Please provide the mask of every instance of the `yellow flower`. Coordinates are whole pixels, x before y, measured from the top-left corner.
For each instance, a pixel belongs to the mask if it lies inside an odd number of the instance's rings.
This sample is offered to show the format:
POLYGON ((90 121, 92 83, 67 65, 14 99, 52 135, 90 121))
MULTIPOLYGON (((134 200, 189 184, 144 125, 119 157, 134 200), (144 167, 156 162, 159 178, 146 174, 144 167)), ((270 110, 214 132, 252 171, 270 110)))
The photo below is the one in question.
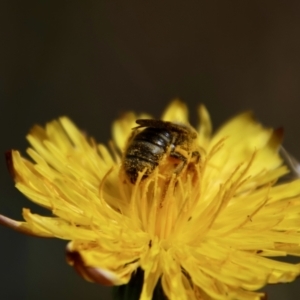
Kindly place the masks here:
MULTIPOLYGON (((290 282, 300 274, 300 264, 292 264, 276 261, 272 257, 291 255, 300 255, 300 180, 278 183, 278 179, 289 172, 278 153, 281 141, 281 131, 264 128, 253 119, 252 114, 248 112, 238 115, 224 125, 213 136, 209 113, 200 105, 199 112, 200 121, 196 147, 200 153, 200 160, 177 175, 163 173, 161 168, 156 168, 150 176, 143 180, 140 172, 136 184, 131 184, 122 170, 122 156, 137 119, 150 117, 146 115, 127 114, 113 124, 113 139, 108 148, 88 138, 65 116, 43 127, 35 126, 27 137, 31 145, 27 152, 33 162, 21 157, 18 151, 12 151, 12 169, 17 188, 31 200, 53 212, 53 218, 33 214, 27 209, 22 210, 25 222, 19 222, 0 215, 0 223, 27 234, 45 237, 53 237, 68 240, 67 253, 68 262, 86 279, 110 285, 128 284, 133 275, 142 270, 144 278, 140 299, 150 300, 158 282, 168 299, 233 299, 252 300, 261 298, 264 294, 254 291, 269 283, 290 282)), ((162 120, 188 124, 188 114, 186 106, 178 101, 174 101, 163 114, 162 120)))

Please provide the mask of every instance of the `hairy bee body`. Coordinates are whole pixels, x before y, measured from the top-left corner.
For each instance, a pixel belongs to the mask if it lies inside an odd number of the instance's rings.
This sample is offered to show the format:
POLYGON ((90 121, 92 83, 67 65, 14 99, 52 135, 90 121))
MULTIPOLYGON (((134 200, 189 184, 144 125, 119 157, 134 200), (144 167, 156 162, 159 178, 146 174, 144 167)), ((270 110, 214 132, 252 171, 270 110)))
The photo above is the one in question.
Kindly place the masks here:
MULTIPOLYGON (((168 155, 180 161, 181 163, 177 168, 173 168, 175 173, 180 173, 187 161, 187 158, 191 153, 193 141, 198 135, 188 127, 184 125, 158 120, 146 119, 142 119, 135 122, 141 126, 136 127, 132 137, 130 140, 124 155, 123 164, 125 172, 131 183, 135 183, 139 172, 144 172, 143 179, 147 178, 159 164, 161 162, 162 158, 168 155), (137 131, 138 129, 145 127, 142 131, 137 131), (178 151, 179 146, 183 151, 178 151)), ((193 150, 193 156, 200 157, 199 152, 193 150)))

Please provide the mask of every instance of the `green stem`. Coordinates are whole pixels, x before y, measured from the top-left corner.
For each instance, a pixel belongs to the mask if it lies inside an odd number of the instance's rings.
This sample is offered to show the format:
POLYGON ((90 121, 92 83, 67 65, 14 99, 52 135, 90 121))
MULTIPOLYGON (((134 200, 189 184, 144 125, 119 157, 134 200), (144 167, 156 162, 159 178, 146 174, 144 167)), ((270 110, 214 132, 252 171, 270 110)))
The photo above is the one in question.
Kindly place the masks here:
MULTIPOLYGON (((132 276, 128 284, 120 286, 115 286, 113 289, 113 299, 116 300, 139 300, 143 285, 144 277, 144 273, 141 269, 137 269, 136 273, 132 275, 132 276)), ((156 286, 153 293, 152 300, 167 300, 166 296, 164 295, 160 279, 156 286)))

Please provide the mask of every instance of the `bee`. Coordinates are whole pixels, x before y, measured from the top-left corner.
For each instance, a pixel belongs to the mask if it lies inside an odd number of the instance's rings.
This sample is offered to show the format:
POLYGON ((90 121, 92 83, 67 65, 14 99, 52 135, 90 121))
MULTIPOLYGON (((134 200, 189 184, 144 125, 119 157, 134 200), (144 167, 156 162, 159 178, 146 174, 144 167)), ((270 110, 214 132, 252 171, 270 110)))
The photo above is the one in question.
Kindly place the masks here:
POLYGON ((135 121, 139 126, 133 128, 134 132, 129 140, 128 145, 124 153, 123 162, 123 168, 130 182, 134 184, 136 182, 139 172, 144 172, 142 180, 148 177, 160 164, 165 157, 170 158, 170 160, 173 165, 171 169, 176 175, 180 174, 186 165, 192 161, 196 163, 200 160, 200 153, 195 148, 197 133, 190 126, 160 120, 150 119, 139 119, 135 121), (141 127, 144 129, 140 131, 141 127))

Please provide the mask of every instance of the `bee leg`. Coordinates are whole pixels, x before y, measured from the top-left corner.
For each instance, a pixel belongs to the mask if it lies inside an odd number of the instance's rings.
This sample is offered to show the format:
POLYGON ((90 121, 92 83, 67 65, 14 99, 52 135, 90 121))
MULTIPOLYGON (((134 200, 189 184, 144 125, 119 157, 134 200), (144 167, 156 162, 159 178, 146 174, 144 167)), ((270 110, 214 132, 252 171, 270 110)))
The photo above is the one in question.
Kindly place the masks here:
POLYGON ((192 154, 192 159, 194 163, 198 163, 200 159, 200 155, 199 151, 193 151, 192 154))
POLYGON ((186 165, 187 164, 187 160, 186 156, 185 156, 177 151, 174 151, 170 153, 170 156, 177 159, 181 160, 181 163, 176 167, 174 172, 175 174, 179 174, 183 169, 186 165))

